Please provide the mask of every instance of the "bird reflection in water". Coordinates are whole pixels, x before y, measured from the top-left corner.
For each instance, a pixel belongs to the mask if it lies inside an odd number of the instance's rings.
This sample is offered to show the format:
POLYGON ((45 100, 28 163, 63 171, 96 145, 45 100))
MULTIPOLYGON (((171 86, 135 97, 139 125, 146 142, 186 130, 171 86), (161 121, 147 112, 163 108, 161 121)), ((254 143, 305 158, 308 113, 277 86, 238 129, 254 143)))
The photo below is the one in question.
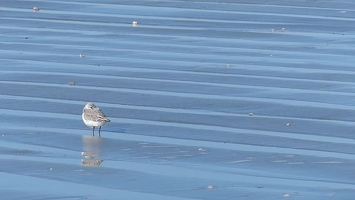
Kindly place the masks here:
POLYGON ((84 136, 83 137, 83 150, 81 154, 83 157, 82 161, 82 165, 87 166, 100 166, 101 164, 104 160, 100 159, 102 155, 100 154, 102 153, 103 141, 104 139, 100 137, 84 136))

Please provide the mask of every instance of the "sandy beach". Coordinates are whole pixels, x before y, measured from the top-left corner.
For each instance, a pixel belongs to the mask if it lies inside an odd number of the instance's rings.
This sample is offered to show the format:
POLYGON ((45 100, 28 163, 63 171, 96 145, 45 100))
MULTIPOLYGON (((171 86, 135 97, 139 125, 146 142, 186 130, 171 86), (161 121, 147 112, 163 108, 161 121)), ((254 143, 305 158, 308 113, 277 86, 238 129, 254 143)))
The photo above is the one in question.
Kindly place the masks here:
POLYGON ((3 200, 45 200, 49 199, 82 200, 150 199, 159 200, 197 199, 210 200, 266 200, 289 199, 316 200, 353 200, 355 193, 355 81, 355 28, 355 2, 347 0, 332 1, 322 0, 297 1, 261 0, 239 1, 179 0, 167 1, 57 0, 20 0, 0 2, 0 131, 0 195, 3 200), (86 102, 94 102, 110 120, 101 130, 101 137, 92 137, 92 130, 83 123, 81 115, 86 102))

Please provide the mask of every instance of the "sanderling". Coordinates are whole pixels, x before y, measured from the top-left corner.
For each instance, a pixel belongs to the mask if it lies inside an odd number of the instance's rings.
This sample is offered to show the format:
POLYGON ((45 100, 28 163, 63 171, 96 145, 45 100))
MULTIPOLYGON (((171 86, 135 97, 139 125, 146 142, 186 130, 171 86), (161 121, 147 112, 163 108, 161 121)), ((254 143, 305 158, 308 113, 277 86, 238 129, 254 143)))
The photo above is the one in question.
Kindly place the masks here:
POLYGON ((101 137, 100 133, 101 129, 101 125, 102 127, 106 122, 110 122, 110 120, 104 115, 102 111, 91 102, 90 102, 86 104, 86 105, 83 109, 82 116, 83 122, 88 126, 93 128, 93 135, 94 137, 94 133, 95 127, 99 127, 99 136, 101 137))

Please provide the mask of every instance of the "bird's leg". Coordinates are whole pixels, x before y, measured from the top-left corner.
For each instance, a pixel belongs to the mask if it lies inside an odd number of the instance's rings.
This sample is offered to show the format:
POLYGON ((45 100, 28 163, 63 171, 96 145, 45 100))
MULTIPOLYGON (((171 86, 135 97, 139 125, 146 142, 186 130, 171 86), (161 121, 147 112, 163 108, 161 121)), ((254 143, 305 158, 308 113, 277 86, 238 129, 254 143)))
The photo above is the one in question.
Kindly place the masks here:
POLYGON ((99 128, 99 137, 101 137, 100 130, 101 132, 101 125, 99 128))
POLYGON ((94 133, 95 127, 93 127, 93 135, 94 137, 94 133))

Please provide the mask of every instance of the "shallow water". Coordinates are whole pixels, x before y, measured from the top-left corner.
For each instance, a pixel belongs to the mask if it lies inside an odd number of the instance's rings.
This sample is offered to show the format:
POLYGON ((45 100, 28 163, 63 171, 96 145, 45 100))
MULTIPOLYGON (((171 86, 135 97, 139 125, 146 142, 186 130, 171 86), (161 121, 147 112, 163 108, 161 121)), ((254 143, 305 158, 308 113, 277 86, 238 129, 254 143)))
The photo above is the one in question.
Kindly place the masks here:
POLYGON ((21 1, 0 3, 1 22, 0 59, 2 64, 0 74, 0 178, 0 193, 3 199, 209 199, 352 199, 355 192, 353 169, 355 165, 353 123, 355 89, 353 79, 355 73, 353 54, 355 3, 344 0, 335 2, 323 1, 240 1, 236 3, 232 1, 96 1, 84 0, 75 2, 59 1, 21 1), (82 109, 88 101, 95 102, 111 120, 102 130, 101 138, 91 136, 91 131, 81 120, 82 109), (40 8, 35 13, 33 7, 40 8))

